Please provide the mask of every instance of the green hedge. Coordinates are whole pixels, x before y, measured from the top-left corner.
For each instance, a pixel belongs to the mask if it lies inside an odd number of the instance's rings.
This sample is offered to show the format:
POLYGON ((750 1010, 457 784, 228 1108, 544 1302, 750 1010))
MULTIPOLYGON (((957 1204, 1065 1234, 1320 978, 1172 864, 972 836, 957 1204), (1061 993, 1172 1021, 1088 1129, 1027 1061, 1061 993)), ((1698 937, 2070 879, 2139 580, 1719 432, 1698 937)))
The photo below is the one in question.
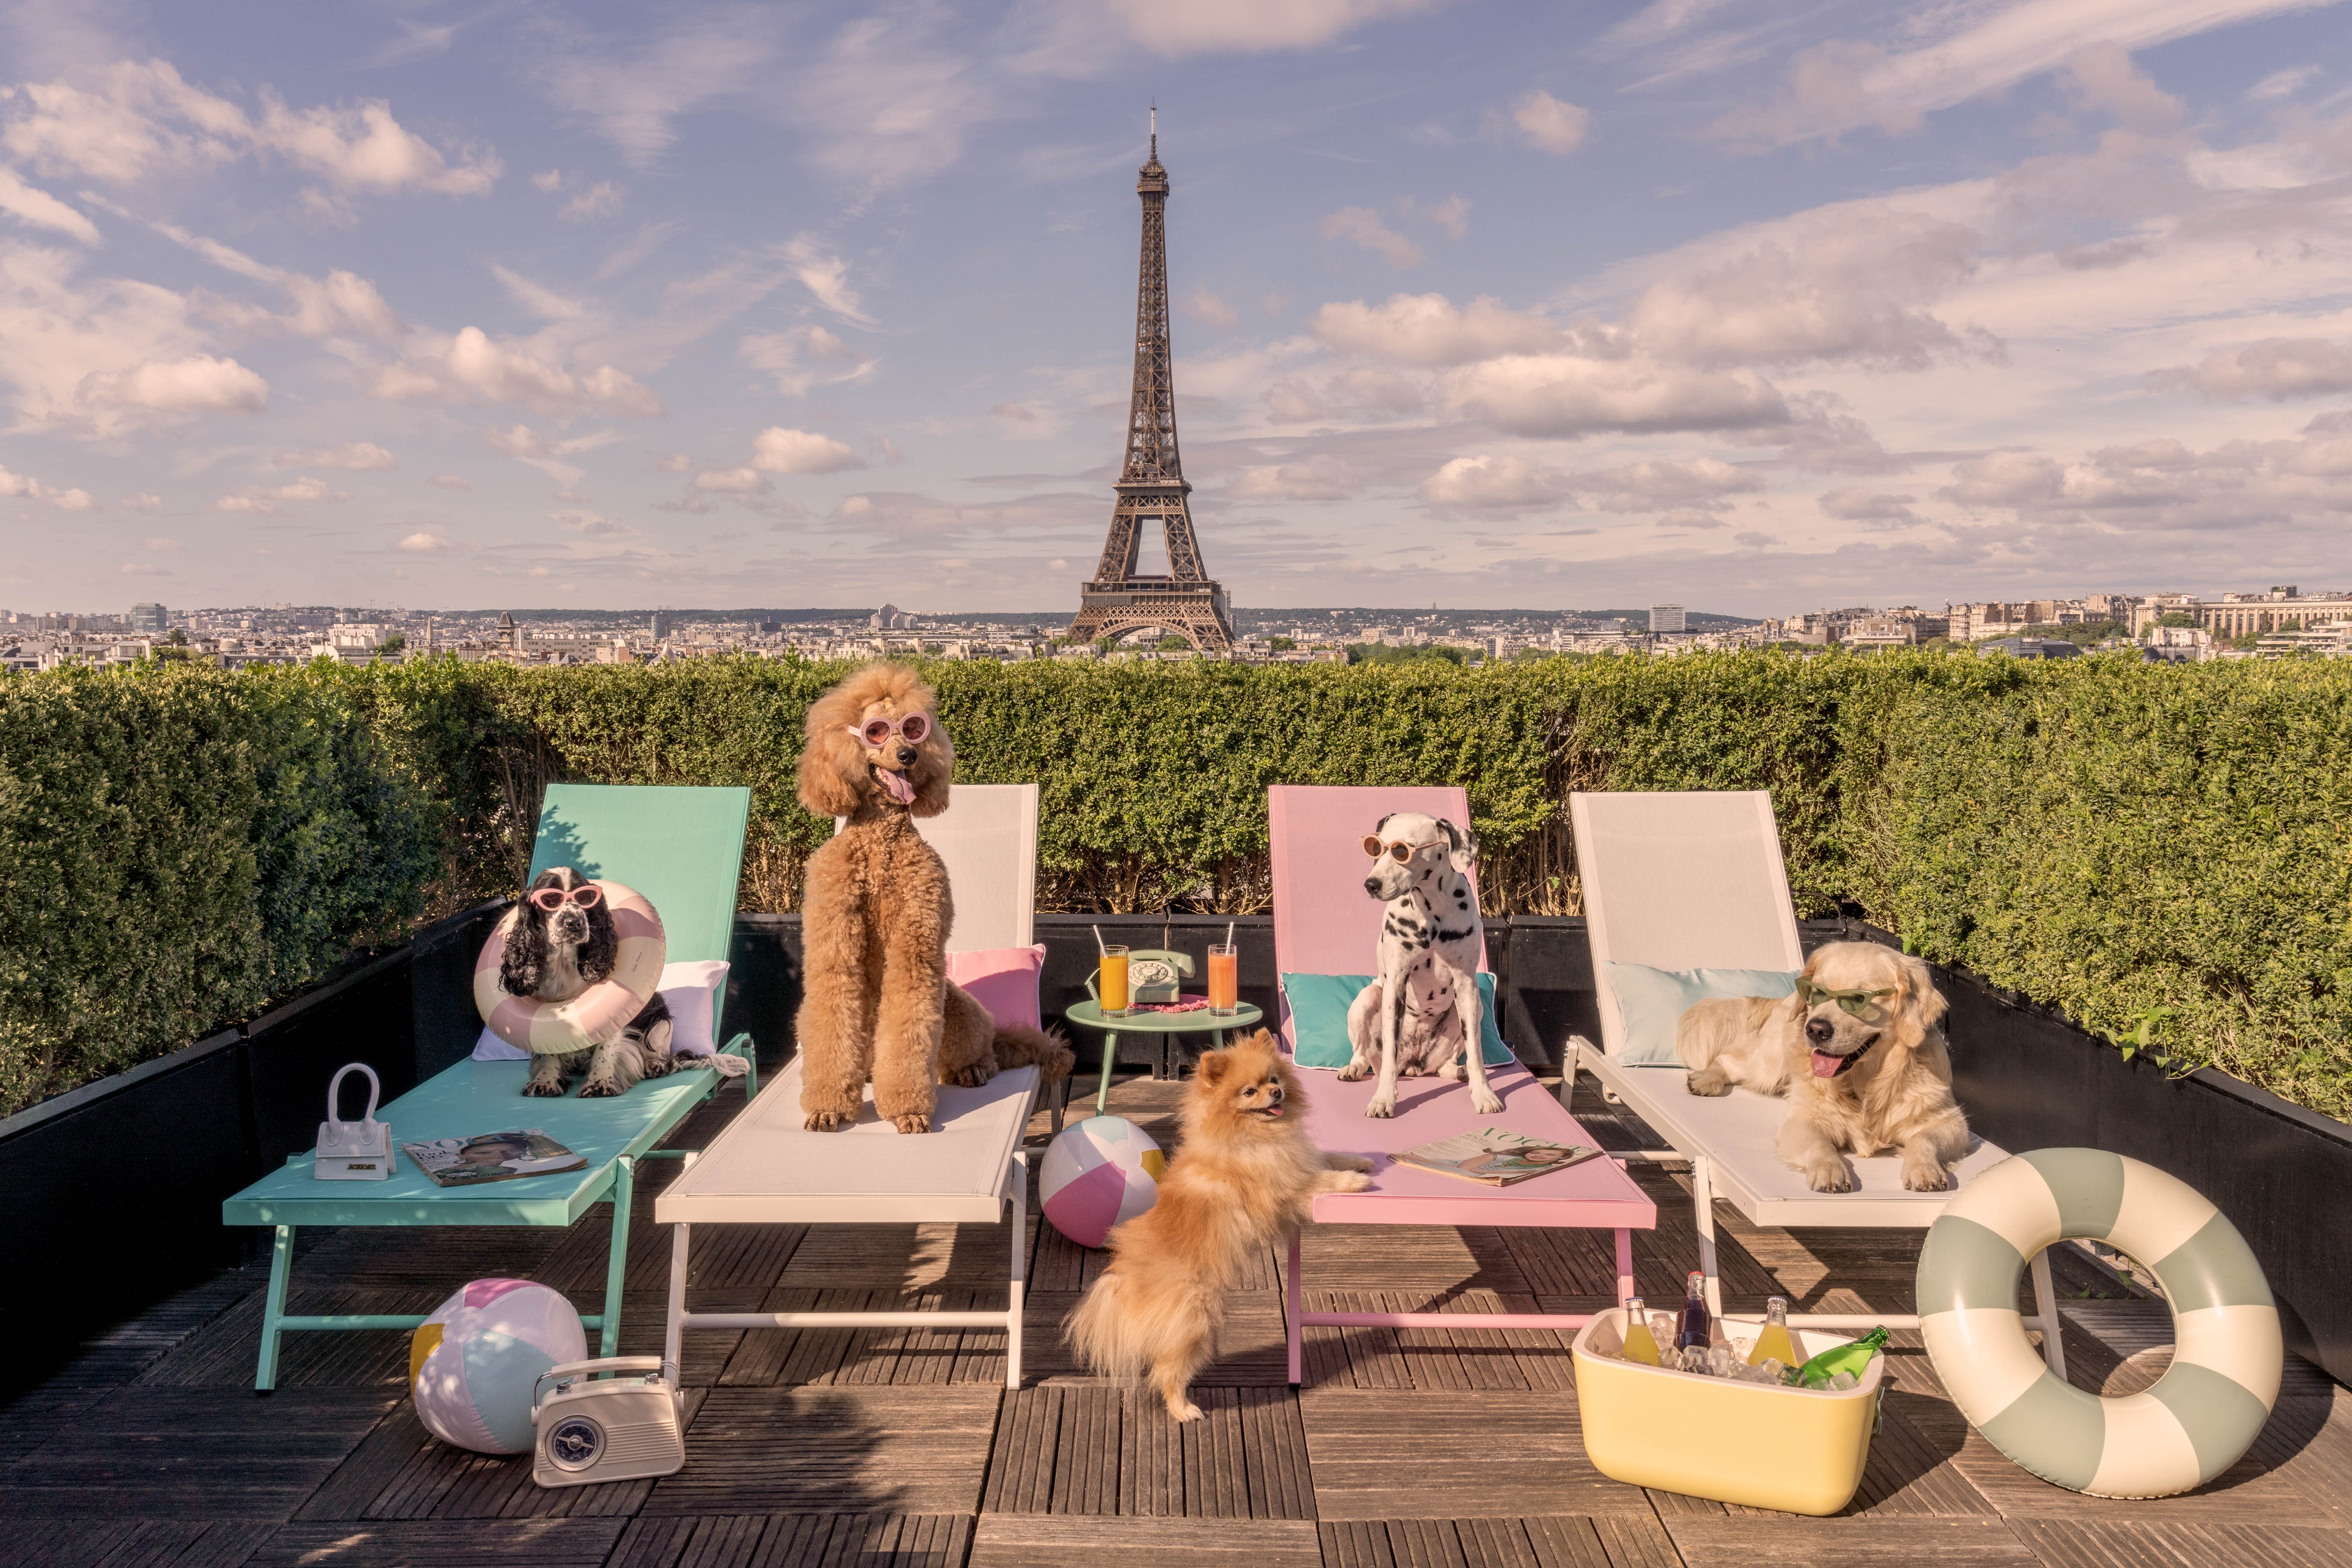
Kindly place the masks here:
MULTIPOLYGON (((1455 670, 1430 661, 1353 668, 939 663, 931 668, 965 782, 1040 781, 1042 908, 1260 910, 1268 899, 1264 793, 1269 783, 1463 783, 1484 847, 1490 911, 1575 912, 1580 901, 1563 803, 1570 789, 1769 788, 1798 904, 1809 915, 1853 903, 1918 951, 2061 1007, 2096 1032, 2191 1067, 2210 1062, 2338 1116, 2352 1105, 2352 661, 2158 666, 2113 656, 2049 663, 1932 653, 1861 658, 1768 654, 1547 660, 1455 670)), ((842 668, 733 658, 661 667, 521 670, 450 662, 229 677, 190 671, 16 678, 0 684, 0 1109, 194 1038, 322 972, 350 941, 513 889, 526 865, 539 791, 551 780, 749 784, 755 797, 742 896, 746 908, 795 908, 802 862, 830 830, 793 799, 803 712, 842 668)))

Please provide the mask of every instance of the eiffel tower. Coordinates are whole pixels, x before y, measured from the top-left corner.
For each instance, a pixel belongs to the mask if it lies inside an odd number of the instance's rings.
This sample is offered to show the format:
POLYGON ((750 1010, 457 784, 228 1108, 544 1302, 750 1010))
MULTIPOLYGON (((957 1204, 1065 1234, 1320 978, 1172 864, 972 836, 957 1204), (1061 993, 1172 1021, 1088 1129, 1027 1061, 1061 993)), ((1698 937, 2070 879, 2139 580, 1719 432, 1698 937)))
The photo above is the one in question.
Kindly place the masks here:
POLYGON ((1189 510, 1190 485, 1181 474, 1172 387, 1164 217, 1169 176, 1157 157, 1154 108, 1149 161, 1139 172, 1138 192, 1142 203, 1141 256, 1131 405, 1124 462, 1108 536, 1094 578, 1084 585, 1081 607, 1069 630, 1072 640, 1096 641, 1152 627, 1181 635, 1202 652, 1229 652, 1234 638, 1224 589, 1205 574, 1189 510), (1168 576, 1140 576, 1136 572, 1140 528, 1156 520, 1163 532, 1171 571, 1168 576))

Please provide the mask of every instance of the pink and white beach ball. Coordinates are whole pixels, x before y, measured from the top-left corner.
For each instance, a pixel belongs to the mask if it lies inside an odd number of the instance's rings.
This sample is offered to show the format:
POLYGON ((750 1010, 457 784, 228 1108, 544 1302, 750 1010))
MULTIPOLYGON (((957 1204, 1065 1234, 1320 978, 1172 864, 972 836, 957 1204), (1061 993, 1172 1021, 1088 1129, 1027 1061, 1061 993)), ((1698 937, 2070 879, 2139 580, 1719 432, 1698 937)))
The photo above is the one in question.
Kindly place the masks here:
POLYGON ((420 1421, 436 1436, 457 1447, 486 1454, 520 1454, 532 1449, 531 1399, 535 1379, 553 1366, 586 1359, 586 1340, 579 1313, 563 1295, 542 1284, 509 1279, 485 1279, 470 1282, 443 1302, 413 1334, 410 1366, 413 1400, 420 1421))
POLYGON ((1068 1238, 1088 1248, 1100 1247, 1113 1226, 1149 1209, 1156 1200, 1158 1183, 1167 1161, 1157 1142, 1132 1122, 1115 1116, 1096 1116, 1071 1125, 1053 1140, 1045 1153, 1040 1177, 1042 1205, 1047 1219, 1068 1238))

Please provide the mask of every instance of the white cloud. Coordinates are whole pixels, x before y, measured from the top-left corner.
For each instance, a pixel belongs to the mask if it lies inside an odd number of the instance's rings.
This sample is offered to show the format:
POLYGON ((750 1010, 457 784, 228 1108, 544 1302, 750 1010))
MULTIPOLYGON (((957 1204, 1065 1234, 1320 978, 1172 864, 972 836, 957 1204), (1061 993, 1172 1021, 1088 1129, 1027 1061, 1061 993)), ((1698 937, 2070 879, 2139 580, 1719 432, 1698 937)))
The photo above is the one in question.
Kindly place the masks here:
POLYGON ((1944 498, 1965 505, 2012 507, 2055 499, 2064 492, 2065 472, 2057 462, 2042 455, 2021 452, 1998 452, 1954 465, 1954 483, 1937 493, 1944 498))
MULTIPOLYGON (((2098 45, 2127 52, 2266 16, 2317 8, 2332 0, 2022 0, 2001 7, 1952 6, 1922 14, 1905 41, 1917 45, 1897 55, 1869 42, 1834 39, 1798 55, 1773 105, 1728 112, 1716 121, 1713 133, 1727 139, 1773 145, 1873 127, 1898 135, 1918 128, 1926 113, 2000 90, 2018 81, 2060 68, 2098 45), (1958 25, 1943 37, 1927 36, 1939 22, 1958 25)), ((2094 86, 2091 94, 2145 109, 2154 105, 2144 94, 2130 91, 2121 100, 2094 86)))
POLYGON ((2263 397, 2274 401, 2352 391, 2352 343, 2313 339, 2270 338, 2235 349, 2217 352, 2194 366, 2174 367, 2151 374, 2150 384, 2160 388, 2186 388, 2218 402, 2263 397))
POLYGON ((468 326, 446 340, 377 374, 371 388, 375 395, 391 400, 455 404, 516 403, 551 412, 571 411, 593 403, 618 413, 656 417, 665 411, 659 396, 609 363, 578 377, 523 347, 495 342, 478 328, 468 326))
POLYGON ((1510 310, 1490 297, 1481 296, 1459 310, 1442 294, 1396 295, 1376 308, 1359 300, 1325 304, 1307 327, 1318 341, 1343 351, 1418 366, 1435 367, 1461 364, 1509 353, 1541 353, 1559 346, 1566 339, 1560 329, 1540 316, 1510 310))
POLYGON ((1530 89, 1511 101, 1507 121, 1516 139, 1530 147, 1559 157, 1575 153, 1586 138, 1591 116, 1587 110, 1556 98, 1541 89, 1530 89))
POLYGON ((617 209, 623 200, 618 185, 609 182, 600 182, 573 196, 559 210, 558 216, 561 220, 576 222, 604 215, 617 209))
POLYGON ((751 466, 762 472, 793 475, 824 473, 865 467, 863 459, 847 445, 821 434, 783 427, 769 427, 756 437, 751 466))
POLYGON ((1478 515, 1504 518, 1558 508, 1569 500, 1569 487, 1563 475, 1515 455, 1482 455, 1452 458, 1423 482, 1419 491, 1424 502, 1442 515, 1478 515))
POLYGON ((591 125, 636 167, 649 165, 676 142, 679 117, 741 92, 772 76, 777 45, 778 19, 746 7, 695 11, 651 39, 617 46, 586 37, 560 23, 547 23, 530 70, 545 94, 558 108, 591 125))
MULTIPOLYGON (((634 535, 636 531, 617 521, 592 511, 575 511, 552 514, 554 521, 590 538, 615 538, 634 535)), ((546 574, 543 569, 534 569, 541 574, 546 574)))
POLYGON ((1732 495, 1759 491, 1766 488, 1762 476, 1715 458, 1703 458, 1693 460, 1650 459, 1605 469, 1580 472, 1568 477, 1575 491, 1590 496, 1597 510, 1620 513, 1643 513, 1681 508, 1713 510, 1732 495))
POLYGON ((26 184, 15 172, 0 164, 0 209, 34 226, 63 233, 93 247, 103 242, 95 225, 79 211, 45 191, 26 184))
POLYGON ((123 498, 120 504, 123 510, 140 513, 152 513, 161 510, 163 504, 161 497, 150 492, 135 492, 123 498))
POLYGON ((268 88, 257 92, 258 114, 186 82, 166 60, 122 61, 91 75, 89 88, 65 82, 26 83, 12 90, 0 148, 42 170, 124 185, 173 172, 205 168, 247 154, 274 156, 344 191, 390 192, 411 189, 477 195, 490 190, 502 168, 494 153, 467 150, 452 157, 400 125, 383 100, 362 100, 355 106, 293 108, 268 88))
POLYGON ((1441 203, 1415 202, 1408 198, 1402 205, 1408 216, 1418 216, 1436 225, 1457 242, 1466 237, 1466 220, 1472 205, 1468 199, 1455 193, 1441 203))
POLYGON ((1325 237, 1343 239, 1379 255, 1398 268, 1410 268, 1425 259, 1425 253, 1416 243, 1389 228, 1375 210, 1366 207, 1348 207, 1324 217, 1319 229, 1325 237))
POLYGON ((656 455, 654 465, 658 470, 666 472, 685 472, 692 468, 691 456, 684 453, 656 455))
POLYGON ((1179 5, 1159 0, 1112 0, 1111 9, 1141 44, 1171 58, 1205 53, 1267 51, 1312 48, 1327 45, 1366 23, 1409 16, 1433 8, 1443 0, 1182 0, 1179 5))
POLYGON ((444 536, 422 530, 406 535, 397 542, 396 547, 399 551, 420 553, 450 553, 462 552, 464 546, 444 536))
POLYGON ((765 492, 771 482, 767 475, 753 467, 745 466, 731 468, 707 470, 698 474, 691 483, 696 490, 730 494, 753 494, 765 492))
POLYGON ((803 236, 790 242, 784 248, 784 257, 793 277, 803 284, 820 305, 843 319, 861 326, 872 326, 872 319, 862 311, 858 295, 847 286, 848 265, 839 256, 826 254, 814 241, 803 236))
POLYGON ((1602 431, 1736 430, 1780 426, 1789 422, 1789 405, 1776 388, 1752 371, 1706 372, 1664 363, 1643 353, 1600 359, 1562 353, 1508 355, 1448 373, 1441 387, 1442 402, 1457 416, 1483 418, 1520 436, 1562 437, 1602 431))
POLYGON ((563 175, 560 170, 552 169, 533 174, 530 177, 531 184, 542 193, 552 193, 561 188, 563 183, 563 175))
POLYGON ((1898 523, 1916 523, 1922 520, 1910 509, 1917 499, 1911 494, 1874 492, 1864 487, 1848 487, 1822 492, 1817 500, 1824 515, 1839 521, 1898 523))
POLYGON ((2167 129, 2179 120, 2183 109, 2179 100, 2164 92, 2133 64, 2129 52, 2110 40, 2088 43, 2068 58, 2065 67, 2072 92, 2085 108, 2106 114, 2129 129, 2152 133, 2167 129))
POLYGON ((282 504, 299 502, 334 502, 351 500, 348 492, 337 490, 314 477, 306 476, 278 487, 248 486, 220 497, 214 504, 215 511, 243 512, 274 515, 282 504))
POLYGON ((84 385, 82 400, 94 405, 152 410, 170 414, 209 412, 260 413, 267 407, 268 384, 259 374, 234 360, 196 353, 177 361, 143 363, 120 374, 93 375, 84 385))
POLYGON ((473 487, 471 481, 460 476, 445 473, 432 475, 427 482, 438 488, 457 491, 470 490, 473 487))
POLYGON ((1363 484, 1351 464, 1334 454, 1316 454, 1297 461, 1243 468, 1225 490, 1228 500, 1336 500, 1351 499, 1362 493, 1363 484))
POLYGON ((143 541, 143 548, 152 553, 175 552, 183 547, 178 540, 167 537, 150 537, 143 541))
POLYGON ((0 467, 0 497, 39 500, 66 510, 85 510, 92 508, 93 502, 88 492, 78 488, 60 489, 0 467))
POLYGON ((119 569, 119 574, 124 576, 162 577, 173 575, 158 564, 145 562, 125 562, 119 569))
POLYGON ((1239 314, 1232 305, 1205 287, 1194 290, 1181 300, 1182 308, 1188 315, 1212 328, 1229 330, 1238 325, 1239 314))
POLYGON ((274 460, 273 466, 280 468, 319 467, 356 471, 389 470, 397 468, 396 460, 387 449, 374 443, 362 441, 305 452, 288 451, 280 453, 274 460))
POLYGON ((1935 354, 1960 348, 1962 337, 1927 309, 1974 273, 1982 237, 1966 226, 1874 204, 1853 204, 1799 216, 1771 226, 1769 236, 1719 263, 1654 282, 1636 301, 1627 322, 1642 347, 1669 359, 1706 365, 1790 363, 1817 359, 1846 360, 1912 369, 1924 367, 1935 354))
POLYGON ((784 331, 748 335, 738 342, 738 354, 746 364, 772 374, 778 391, 793 396, 804 395, 811 388, 866 380, 877 372, 880 361, 853 346, 822 325, 812 324, 784 331))

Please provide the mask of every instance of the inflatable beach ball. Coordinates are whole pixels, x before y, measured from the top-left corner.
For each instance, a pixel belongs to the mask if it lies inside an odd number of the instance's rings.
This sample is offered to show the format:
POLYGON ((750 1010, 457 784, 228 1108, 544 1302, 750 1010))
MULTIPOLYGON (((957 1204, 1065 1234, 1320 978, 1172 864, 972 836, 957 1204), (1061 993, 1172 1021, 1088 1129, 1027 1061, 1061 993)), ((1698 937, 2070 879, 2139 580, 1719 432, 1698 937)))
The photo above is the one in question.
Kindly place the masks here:
POLYGON ((586 1359, 586 1342, 579 1313, 563 1295, 541 1284, 509 1279, 472 1280, 446 1300, 413 1334, 410 1362, 412 1396, 419 1418, 433 1434, 454 1446, 486 1454, 516 1455, 532 1449, 531 1397, 536 1377, 556 1365, 586 1359))
POLYGON ((1115 1116, 1096 1116, 1066 1128, 1048 1146, 1040 1173, 1041 1204, 1047 1218, 1068 1238, 1088 1248, 1099 1247, 1114 1226, 1149 1209, 1156 1200, 1158 1182, 1167 1161, 1158 1143, 1135 1124, 1115 1116))

